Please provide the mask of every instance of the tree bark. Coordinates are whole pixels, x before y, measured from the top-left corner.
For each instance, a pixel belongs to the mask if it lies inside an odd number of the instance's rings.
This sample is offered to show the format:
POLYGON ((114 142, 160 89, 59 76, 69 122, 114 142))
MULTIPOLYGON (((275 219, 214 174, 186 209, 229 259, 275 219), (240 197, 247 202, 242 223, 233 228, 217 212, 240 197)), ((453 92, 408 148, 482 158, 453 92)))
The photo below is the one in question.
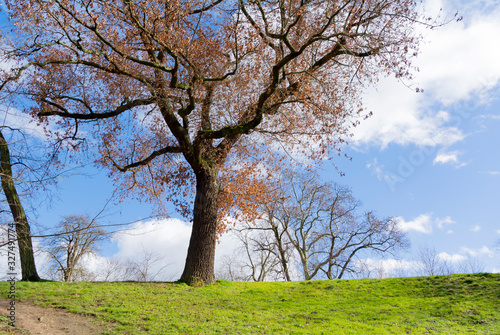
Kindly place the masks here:
POLYGON ((184 271, 179 281, 186 283, 191 286, 201 286, 215 282, 214 267, 215 253, 217 230, 218 198, 219 190, 218 175, 216 169, 205 169, 196 175, 196 179, 197 183, 193 214, 193 223, 191 236, 184 271))
POLYGON ((304 280, 309 281, 307 280, 311 280, 311 277, 310 272, 308 266, 307 256, 302 256, 301 254, 301 262, 303 267, 304 275, 304 280))
POLYGON ((40 281, 40 278, 37 273, 33 251, 30 228, 26 215, 13 181, 10 156, 8 144, 0 130, 0 163, 1 184, 10 208, 16 227, 16 232, 18 244, 22 277, 22 281, 40 281))
POLYGON ((279 255, 279 259, 281 263, 286 282, 287 281, 291 281, 291 278, 289 274, 288 263, 288 258, 286 254, 285 248, 283 244, 282 238, 282 234, 280 234, 278 230, 278 226, 273 223, 271 218, 270 224, 276 240, 276 244, 278 251, 279 255))

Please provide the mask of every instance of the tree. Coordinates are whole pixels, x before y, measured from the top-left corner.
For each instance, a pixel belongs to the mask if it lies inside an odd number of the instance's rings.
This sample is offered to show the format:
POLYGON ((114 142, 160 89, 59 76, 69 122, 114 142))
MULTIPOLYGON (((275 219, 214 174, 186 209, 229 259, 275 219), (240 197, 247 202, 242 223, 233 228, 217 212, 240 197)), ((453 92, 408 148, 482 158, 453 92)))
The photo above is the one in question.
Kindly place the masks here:
POLYGON ((463 261, 458 264, 459 272, 460 273, 468 273, 472 274, 484 272, 485 270, 485 265, 478 258, 471 255, 468 255, 463 261))
POLYGON ((442 257, 438 254, 435 248, 426 246, 419 249, 417 261, 417 274, 424 276, 451 275, 450 274, 454 273, 452 266, 449 261, 442 257))
POLYGON ((125 280, 125 271, 123 263, 120 259, 116 258, 106 258, 104 263, 99 272, 98 275, 99 280, 104 281, 116 281, 125 280))
POLYGON ((221 256, 220 261, 221 263, 216 274, 216 278, 219 279, 231 281, 247 281, 248 279, 247 275, 243 272, 243 265, 236 255, 226 255, 221 256))
POLYGON ((262 253, 267 254, 271 251, 282 266, 286 280, 290 280, 288 265, 293 251, 300 261, 303 278, 308 280, 323 276, 329 279, 342 278, 346 273, 354 271, 351 266, 352 261, 361 253, 365 251, 383 253, 392 252, 405 247, 408 243, 404 234, 398 228, 396 220, 390 218, 378 219, 373 212, 358 214, 359 202, 355 200, 348 188, 327 183, 321 184, 317 182, 318 176, 291 173, 281 178, 277 191, 273 197, 261 204, 262 215, 259 225, 245 227, 245 231, 257 230, 261 232, 270 231, 272 238, 264 239, 258 234, 251 247, 258 253, 253 254, 249 253, 249 257, 262 257, 262 253))
POLYGON ((95 276, 99 281, 138 281, 143 282, 171 280, 170 276, 166 276, 164 272, 169 265, 164 262, 165 256, 141 246, 136 255, 132 258, 122 258, 118 256, 104 259, 95 276))
POLYGON ((31 229, 23 206, 20 199, 14 182, 15 178, 12 169, 11 154, 10 156, 9 145, 4 136, 0 127, 0 167, 1 185, 7 201, 15 226, 21 266, 21 280, 26 281, 39 281, 40 279, 36 269, 32 242, 31 237, 31 229))
POLYGON ((270 277, 275 280, 283 279, 287 281, 291 281, 289 265, 289 261, 292 257, 293 249, 288 241, 283 238, 284 232, 279 230, 279 227, 270 222, 263 223, 261 219, 256 222, 243 222, 242 227, 235 228, 236 234, 242 245, 242 249, 246 257, 244 257, 247 261, 242 264, 242 271, 249 270, 249 274, 246 279, 256 281, 265 281, 270 277))
POLYGON ((60 231, 46 238, 45 244, 47 252, 55 263, 55 267, 62 275, 63 281, 70 282, 74 280, 79 271, 81 271, 80 262, 84 256, 96 253, 99 242, 103 240, 106 236, 106 232, 97 225, 96 221, 87 216, 79 215, 64 216, 60 231))
POLYGON ((362 278, 374 278, 381 279, 387 277, 387 272, 382 261, 380 260, 374 261, 370 259, 363 259, 358 261, 356 265, 355 278, 361 279, 362 278))
POLYGON ((159 279, 163 272, 170 264, 164 264, 163 259, 164 261, 165 256, 142 247, 140 254, 140 258, 134 260, 130 259, 123 263, 124 271, 124 276, 121 280, 129 280, 145 282, 153 281, 159 279))
POLYGON ((34 124, 29 116, 23 114, 8 103, 10 96, 14 96, 17 92, 8 92, 8 90, 0 90, 0 118, 3 122, 0 126, 0 172, 2 192, 4 198, 0 196, 0 213, 12 217, 5 222, 11 222, 7 226, 14 228, 16 239, 12 241, 8 227, 5 235, 9 242, 2 242, 0 247, 9 244, 9 254, 11 250, 11 244, 17 241, 21 271, 21 280, 30 281, 39 281, 40 278, 36 270, 30 223, 31 219, 27 214, 35 211, 43 202, 51 197, 50 186, 55 185, 59 176, 57 166, 59 148, 46 146, 43 140, 42 131, 34 124))
POLYGON ((416 0, 351 1, 278 1, 216 0, 212 1, 148 0, 74 0, 34 1, 10 0, 9 16, 16 29, 3 31, 7 59, 21 63, 4 74, 0 88, 19 85, 33 102, 29 111, 47 125, 50 120, 57 120, 48 129, 58 141, 65 140, 69 148, 79 150, 90 141, 100 151, 95 163, 108 167, 113 178, 125 193, 152 201, 169 199, 194 221, 182 281, 192 285, 212 283, 214 279, 214 259, 217 234, 226 231, 227 216, 252 214, 249 198, 259 195, 257 184, 263 180, 262 170, 272 171, 287 153, 306 155, 312 161, 321 159, 337 148, 362 113, 359 92, 383 73, 409 78, 410 60, 416 51, 419 39, 412 28, 419 20, 416 0))

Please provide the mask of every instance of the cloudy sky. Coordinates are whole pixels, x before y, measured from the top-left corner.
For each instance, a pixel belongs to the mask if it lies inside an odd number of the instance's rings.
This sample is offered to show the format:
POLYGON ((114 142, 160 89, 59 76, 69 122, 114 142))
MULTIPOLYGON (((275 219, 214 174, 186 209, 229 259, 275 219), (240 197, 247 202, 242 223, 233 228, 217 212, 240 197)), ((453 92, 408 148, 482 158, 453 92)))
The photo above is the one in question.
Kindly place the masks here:
MULTIPOLYGON (((419 250, 433 248, 442 259, 454 265, 470 257, 478 260, 487 272, 500 272, 500 250, 494 245, 500 238, 500 65, 497 59, 500 52, 500 3, 496 1, 465 1, 443 0, 427 2, 429 10, 434 13, 442 7, 445 16, 452 18, 456 10, 464 19, 434 30, 422 29, 425 40, 416 63, 420 70, 416 75, 413 83, 402 83, 390 78, 383 78, 376 88, 370 89, 364 97, 366 109, 374 112, 373 116, 355 129, 355 135, 344 150, 352 159, 335 158, 334 163, 346 175, 342 178, 332 165, 321 166, 322 177, 351 187, 355 196, 362 201, 366 210, 374 210, 381 216, 397 216, 401 229, 408 233, 412 246, 410 251, 396 259, 387 259, 382 262, 387 269, 414 266, 419 250), (415 93, 415 87, 424 88, 424 93, 415 93)), ((189 224, 178 219, 165 220, 160 222, 143 219, 151 212, 147 206, 131 201, 121 206, 108 206, 104 220, 119 223, 137 221, 128 232, 116 234, 103 248, 101 258, 91 263, 94 268, 101 266, 106 258, 115 257, 130 258, 137 257, 144 248, 166 255, 164 262, 168 264, 166 276, 179 276, 183 266, 190 232, 189 224)), ((60 220, 61 215, 84 213, 95 215, 101 210, 103 204, 112 194, 113 188, 103 172, 88 169, 87 176, 72 176, 60 181, 59 197, 54 198, 50 208, 40 208, 33 220, 36 227, 49 227, 60 220)), ((232 254, 235 243, 231 236, 225 236, 217 251, 218 259, 227 254, 232 254)), ((367 259, 367 264, 381 264, 379 260, 367 259)))

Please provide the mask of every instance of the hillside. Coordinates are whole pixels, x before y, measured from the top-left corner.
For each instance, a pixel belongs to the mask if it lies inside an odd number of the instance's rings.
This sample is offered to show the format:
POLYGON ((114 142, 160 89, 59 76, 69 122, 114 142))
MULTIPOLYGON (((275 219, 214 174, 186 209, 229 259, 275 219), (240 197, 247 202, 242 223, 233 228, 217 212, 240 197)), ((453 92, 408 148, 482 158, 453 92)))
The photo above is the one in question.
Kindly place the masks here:
MULTIPOLYGON (((71 312, 93 316, 112 325, 107 334, 500 334, 500 274, 477 274, 411 278, 266 283, 247 283, 220 281, 200 289, 173 283, 64 283, 58 282, 16 283, 20 302, 28 300, 38 305, 65 308, 71 312)), ((7 297, 8 284, 2 281, 0 288, 3 297, 7 297)))

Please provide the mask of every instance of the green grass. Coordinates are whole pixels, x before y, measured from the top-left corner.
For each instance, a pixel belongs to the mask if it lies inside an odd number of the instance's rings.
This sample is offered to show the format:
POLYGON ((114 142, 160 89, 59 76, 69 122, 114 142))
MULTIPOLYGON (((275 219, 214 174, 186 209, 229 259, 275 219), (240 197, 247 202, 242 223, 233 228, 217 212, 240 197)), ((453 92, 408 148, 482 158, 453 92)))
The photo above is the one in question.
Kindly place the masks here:
MULTIPOLYGON (((478 274, 412 278, 327 281, 264 283, 241 283, 221 281, 205 287, 195 288, 173 283, 67 283, 53 282, 31 283, 17 283, 17 290, 21 301, 27 299, 39 305, 67 308, 71 312, 87 314, 112 323, 114 327, 110 334, 500 334, 500 274, 478 274)), ((1 293, 6 291, 8 283, 0 283, 1 293)))

